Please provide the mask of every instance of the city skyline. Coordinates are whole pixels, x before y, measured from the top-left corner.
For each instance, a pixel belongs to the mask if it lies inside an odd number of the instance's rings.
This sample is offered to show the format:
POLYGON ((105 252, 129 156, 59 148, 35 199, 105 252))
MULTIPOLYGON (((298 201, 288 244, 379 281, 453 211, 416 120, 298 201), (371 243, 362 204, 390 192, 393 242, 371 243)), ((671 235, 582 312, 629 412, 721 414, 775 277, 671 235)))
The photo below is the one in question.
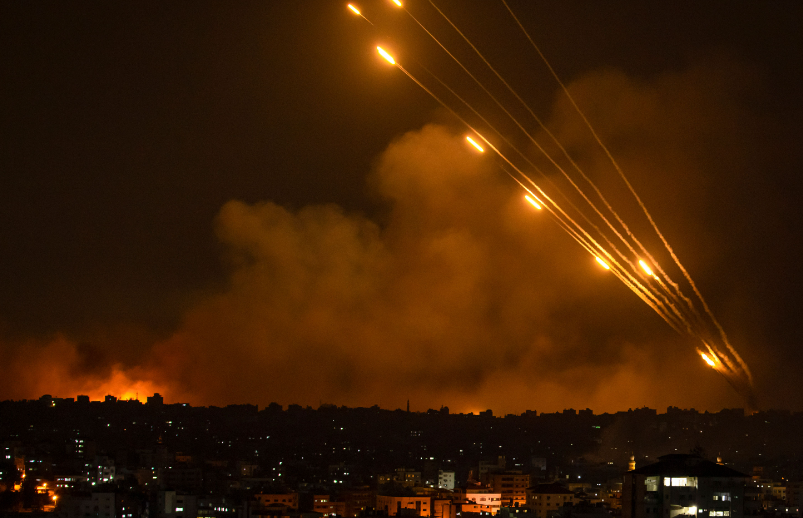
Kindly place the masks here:
MULTIPOLYGON (((694 351, 699 344, 677 334, 548 218, 525 203, 516 184, 465 145, 465 129, 412 81, 377 57, 376 44, 391 44, 401 62, 441 65, 413 22, 384 0, 359 5, 377 31, 336 1, 301 6, 293 2, 183 5, 36 6, 10 3, 0 8, 4 69, 0 155, 0 267, 0 400, 58 397, 153 394, 199 406, 240 403, 404 407, 408 400, 415 411, 446 406, 457 412, 513 413, 583 408, 612 413, 629 408, 677 406, 711 411, 747 405, 694 351)), ((627 174, 754 375, 759 408, 803 409, 798 289, 803 279, 795 260, 800 254, 800 131, 803 43, 798 29, 803 9, 794 3, 728 6, 683 2, 671 5, 509 2, 627 174)), ((660 243, 638 217, 557 86, 538 65, 501 2, 472 5, 436 1, 517 86, 545 122, 614 201, 624 204, 622 215, 655 251, 660 243)), ((409 2, 407 8, 451 44, 450 32, 427 2, 409 2)))

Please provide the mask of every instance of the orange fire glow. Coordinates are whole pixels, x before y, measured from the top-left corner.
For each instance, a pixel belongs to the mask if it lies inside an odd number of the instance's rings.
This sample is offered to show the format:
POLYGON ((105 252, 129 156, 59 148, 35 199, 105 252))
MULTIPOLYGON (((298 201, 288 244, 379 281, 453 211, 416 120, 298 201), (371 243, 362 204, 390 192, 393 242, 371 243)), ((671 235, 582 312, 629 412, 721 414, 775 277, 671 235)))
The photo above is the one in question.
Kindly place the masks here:
POLYGON ((715 368, 716 367, 716 363, 707 355, 705 353, 701 352, 701 356, 706 363, 710 366, 715 368))
POLYGON ((350 4, 348 4, 348 8, 356 14, 359 15, 361 15, 361 13, 354 5, 350 4))
POLYGON ((146 397, 155 393, 164 393, 168 391, 165 388, 151 381, 139 379, 132 379, 124 371, 115 368, 109 379, 96 385, 91 389, 84 391, 93 400, 101 400, 107 395, 113 395, 121 400, 125 400, 136 399, 144 402, 146 397))
POLYGON ((595 257, 596 261, 604 268, 607 270, 611 269, 610 268, 610 266, 600 258, 599 257, 595 257))

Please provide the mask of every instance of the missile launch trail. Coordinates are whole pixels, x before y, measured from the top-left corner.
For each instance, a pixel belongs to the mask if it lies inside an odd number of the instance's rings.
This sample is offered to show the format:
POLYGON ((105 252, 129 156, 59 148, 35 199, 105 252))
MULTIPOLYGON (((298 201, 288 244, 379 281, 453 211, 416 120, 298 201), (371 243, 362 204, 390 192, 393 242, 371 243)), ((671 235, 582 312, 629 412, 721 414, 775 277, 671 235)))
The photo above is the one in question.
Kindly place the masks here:
MULTIPOLYGON (((377 47, 379 54, 391 64, 395 66, 466 126, 501 160, 499 167, 528 192, 526 200, 538 209, 543 207, 574 240, 595 257, 599 264, 614 274, 678 333, 700 339, 710 354, 700 353, 703 360, 723 375, 752 408, 756 407, 752 387, 752 376, 747 366, 729 342, 727 336, 692 279, 657 226, 654 220, 613 157, 529 34, 504 0, 503 4, 545 64, 610 161, 617 174, 627 187, 691 288, 704 313, 698 311, 692 299, 683 294, 679 284, 673 280, 625 222, 599 188, 580 167, 562 144, 482 53, 444 12, 429 0, 429 4, 458 34, 536 122, 599 199, 603 207, 599 207, 570 175, 532 135, 504 104, 411 12, 396 2, 415 22, 481 89, 498 109, 502 111, 580 196, 584 207, 591 209, 589 213, 579 207, 522 151, 497 129, 481 111, 487 107, 467 102, 445 81, 419 63, 436 82, 472 113, 515 154, 515 159, 524 162, 525 166, 516 165, 511 157, 479 132, 458 113, 459 109, 439 96, 400 64, 381 47, 377 47), (567 204, 568 209, 563 208, 527 175, 522 166, 542 176, 552 192, 567 204), (535 195, 522 181, 539 193, 540 203, 534 200, 535 195), (714 334, 719 336, 720 346, 715 345, 714 334), (613 222, 603 213, 603 209, 613 216, 613 222), (598 218, 602 227, 593 221, 598 218), (622 251, 617 243, 627 248, 622 251)), ((466 139, 477 151, 484 152, 484 147, 470 137, 466 139)), ((359 11, 349 4, 350 9, 368 21, 359 11)))

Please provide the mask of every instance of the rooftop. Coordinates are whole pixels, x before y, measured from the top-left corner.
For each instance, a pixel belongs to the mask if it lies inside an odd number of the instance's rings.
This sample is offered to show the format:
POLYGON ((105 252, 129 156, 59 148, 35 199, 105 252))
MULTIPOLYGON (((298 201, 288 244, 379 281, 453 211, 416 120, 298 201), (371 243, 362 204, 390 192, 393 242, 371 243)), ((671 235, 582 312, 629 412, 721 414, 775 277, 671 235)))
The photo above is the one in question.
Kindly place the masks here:
POLYGON ((684 476, 718 478, 749 478, 749 476, 733 469, 708 460, 693 454, 670 454, 659 457, 659 462, 635 469, 632 473, 643 475, 652 476, 656 475, 674 477, 672 476, 680 477, 684 476))

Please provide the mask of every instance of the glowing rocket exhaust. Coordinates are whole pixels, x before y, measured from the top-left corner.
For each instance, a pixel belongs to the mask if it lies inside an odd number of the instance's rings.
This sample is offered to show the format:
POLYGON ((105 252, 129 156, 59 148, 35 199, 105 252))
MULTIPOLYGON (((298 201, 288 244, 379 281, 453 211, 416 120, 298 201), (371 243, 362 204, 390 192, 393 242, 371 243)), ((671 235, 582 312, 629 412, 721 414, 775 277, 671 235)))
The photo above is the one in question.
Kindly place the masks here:
MULTIPOLYGON (((658 228, 644 205, 579 108, 575 107, 639 204, 658 236, 691 287, 704 312, 699 311, 695 302, 684 295, 679 286, 636 238, 591 180, 587 177, 556 138, 551 136, 555 143, 584 179, 588 181, 624 230, 620 231, 599 209, 539 144, 530 138, 539 149, 567 178, 583 198, 633 254, 627 257, 616 242, 593 223, 580 208, 573 206, 600 236, 596 236, 558 206, 556 202, 490 142, 482 136, 452 107, 406 70, 383 48, 377 47, 378 53, 407 76, 464 124, 476 138, 465 138, 479 152, 484 152, 483 147, 487 147, 541 193, 539 197, 507 169, 502 169, 530 194, 524 198, 537 209, 546 209, 572 237, 594 256, 601 267, 612 272, 678 332, 702 339, 707 348, 707 353, 697 350, 705 362, 722 375, 745 400, 750 409, 758 409, 749 368, 730 344, 724 330, 716 319, 693 281, 658 228), (625 260, 626 269, 615 259, 617 255, 625 260), (639 259, 638 255, 646 256, 651 263, 639 259), (610 252, 602 246, 606 243, 611 247, 610 252), (655 284, 643 276, 654 278, 655 284), (481 147, 478 140, 482 140, 486 143, 481 147), (612 263, 607 263, 602 257, 608 258, 612 263), (661 276, 654 274, 653 267, 661 276), (637 272, 640 267, 645 274, 637 272)), ((535 165, 471 105, 462 99, 452 88, 430 72, 438 82, 461 101, 493 130, 527 162, 536 169, 535 165)), ((457 62, 516 124, 529 138, 529 133, 462 64, 417 19, 412 18, 457 62)), ((479 52, 474 50, 533 116, 547 133, 551 134, 534 113, 479 52)), ((350 10, 364 18, 356 7, 349 3, 350 10)), ((402 0, 390 0, 397 6, 402 8, 402 0)), ((440 13, 453 28, 458 29, 445 15, 440 13)), ((568 91, 552 71, 568 96, 568 91)), ((475 46, 463 35, 470 47, 475 46)))
POLYGON ((348 4, 347 7, 355 14, 359 16, 371 25, 373 26, 374 24, 364 16, 358 8, 352 4, 348 4))
POLYGON ((468 137, 467 135, 466 140, 470 143, 480 152, 484 152, 484 149, 474 140, 469 136, 468 137))
POLYGON ((538 202, 534 199, 528 195, 525 195, 525 199, 538 210, 541 210, 542 208, 538 202))
POLYGON ((391 64, 395 66, 396 63, 393 57, 383 49, 381 47, 377 46, 378 53, 391 64))

